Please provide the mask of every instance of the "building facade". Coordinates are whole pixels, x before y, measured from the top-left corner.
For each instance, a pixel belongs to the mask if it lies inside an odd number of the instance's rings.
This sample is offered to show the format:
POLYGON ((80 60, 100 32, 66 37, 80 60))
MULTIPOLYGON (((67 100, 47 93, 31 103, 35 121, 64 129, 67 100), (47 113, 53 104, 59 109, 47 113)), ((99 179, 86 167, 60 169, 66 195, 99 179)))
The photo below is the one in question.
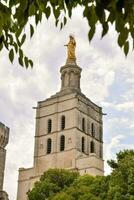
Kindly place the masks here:
POLYGON ((5 148, 8 143, 9 137, 9 128, 5 126, 5 125, 0 122, 0 200, 8 200, 8 196, 6 192, 4 191, 3 190, 4 174, 5 166, 6 154, 6 150, 5 148))
POLYGON ((27 191, 32 188, 35 182, 39 179, 43 172, 51 168, 61 168, 78 171, 81 175, 87 173, 93 175, 104 175, 103 150, 103 135, 102 108, 98 106, 92 102, 81 92, 80 85, 80 81, 81 73, 82 69, 77 65, 75 59, 68 60, 65 65, 61 67, 60 71, 61 75, 61 90, 57 93, 44 101, 38 102, 36 109, 36 122, 35 139, 34 158, 34 162, 33 167, 28 169, 22 168, 19 169, 18 189, 17 200, 27 200, 27 191))

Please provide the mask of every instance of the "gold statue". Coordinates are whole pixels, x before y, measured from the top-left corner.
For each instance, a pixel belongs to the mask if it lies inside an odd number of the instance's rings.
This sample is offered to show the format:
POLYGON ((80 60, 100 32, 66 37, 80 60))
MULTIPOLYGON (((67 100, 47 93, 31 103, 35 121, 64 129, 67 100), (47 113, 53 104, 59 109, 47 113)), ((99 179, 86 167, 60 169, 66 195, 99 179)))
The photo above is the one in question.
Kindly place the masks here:
POLYGON ((69 35, 70 40, 69 40, 68 44, 67 44, 63 46, 67 46, 68 53, 68 57, 67 60, 74 60, 75 62, 76 58, 75 53, 76 43, 75 39, 73 35, 69 35))

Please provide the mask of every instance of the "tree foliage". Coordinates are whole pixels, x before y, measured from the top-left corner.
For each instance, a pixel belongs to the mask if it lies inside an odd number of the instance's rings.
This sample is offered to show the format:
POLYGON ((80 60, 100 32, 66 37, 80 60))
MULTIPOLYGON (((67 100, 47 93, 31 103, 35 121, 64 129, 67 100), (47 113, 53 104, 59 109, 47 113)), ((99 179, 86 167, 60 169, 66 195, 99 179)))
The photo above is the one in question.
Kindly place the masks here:
POLYGON ((35 186, 32 191, 29 191, 28 194, 29 200, 47 200, 52 199, 52 198, 56 192, 57 193, 64 189, 65 187, 69 187, 78 176, 78 173, 76 172, 72 172, 62 169, 50 169, 42 175, 40 181, 36 182, 35 185, 35 186))
POLYGON ((79 176, 78 173, 65 170, 52 169, 45 172, 40 181, 36 183, 34 188, 28 192, 28 196, 29 200, 86 200, 134 200, 134 150, 126 150, 120 151, 117 155, 117 160, 107 161, 113 170, 111 174, 107 176, 98 176, 94 177, 89 175, 79 176))
POLYGON ((132 0, 85 0, 47 0, 49 1, 43 0, 2 0, 0 3, 0 51, 5 47, 9 53, 9 58, 11 62, 13 62, 15 54, 17 55, 19 64, 28 68, 29 66, 33 67, 33 62, 28 57, 24 55, 22 47, 26 39, 25 27, 28 23, 30 31, 30 36, 32 37, 34 33, 34 25, 38 25, 42 20, 43 14, 48 20, 51 15, 54 15, 55 21, 55 25, 60 27, 61 29, 66 25, 68 17, 71 18, 72 12, 79 4, 83 9, 83 16, 87 19, 89 27, 89 31, 88 36, 90 42, 95 34, 96 26, 98 24, 102 25, 102 30, 101 37, 107 34, 109 29, 110 25, 113 24, 118 35, 118 44, 124 51, 125 55, 128 55, 130 43, 133 44, 134 34, 134 1, 132 0), (34 24, 30 24, 30 18, 33 17, 35 22, 34 24))
POLYGON ((109 184, 108 199, 111 200, 119 200, 117 199, 126 200, 134 200, 134 151, 132 150, 127 150, 123 151, 122 153, 122 151, 117 154, 117 160, 112 160, 108 162, 111 167, 112 167, 113 171, 110 178, 109 184))

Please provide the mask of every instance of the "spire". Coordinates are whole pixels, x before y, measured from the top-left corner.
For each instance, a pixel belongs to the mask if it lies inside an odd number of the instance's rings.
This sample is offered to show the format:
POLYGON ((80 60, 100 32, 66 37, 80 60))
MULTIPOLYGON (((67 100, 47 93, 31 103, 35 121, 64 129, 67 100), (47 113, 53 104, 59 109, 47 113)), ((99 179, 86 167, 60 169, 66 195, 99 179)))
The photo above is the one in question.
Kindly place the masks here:
POLYGON ((68 43, 69 44, 63 45, 67 47, 67 58, 66 63, 65 65, 61 67, 60 71, 61 75, 61 90, 69 89, 73 89, 74 91, 74 89, 78 91, 80 91, 80 81, 81 73, 82 69, 76 64, 76 54, 75 56, 76 43, 75 39, 73 35, 70 35, 69 37, 70 39, 68 43))

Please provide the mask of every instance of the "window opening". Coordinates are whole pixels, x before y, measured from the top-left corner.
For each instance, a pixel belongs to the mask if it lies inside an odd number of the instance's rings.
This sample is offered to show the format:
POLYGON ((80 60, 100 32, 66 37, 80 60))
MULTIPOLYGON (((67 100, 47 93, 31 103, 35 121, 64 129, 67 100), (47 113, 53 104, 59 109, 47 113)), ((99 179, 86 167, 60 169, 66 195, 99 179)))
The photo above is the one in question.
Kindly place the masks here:
POLYGON ((64 130, 65 128, 65 116, 62 116, 61 119, 61 130, 64 130))
POLYGON ((52 129, 52 120, 50 118, 48 121, 48 133, 51 133, 52 129))
POLYGON ((50 154, 51 152, 51 145, 52 147, 51 142, 52 144, 50 137, 47 141, 47 154, 50 154))
POLYGON ((63 134, 60 138, 60 151, 64 151, 65 147, 65 136, 63 134))

